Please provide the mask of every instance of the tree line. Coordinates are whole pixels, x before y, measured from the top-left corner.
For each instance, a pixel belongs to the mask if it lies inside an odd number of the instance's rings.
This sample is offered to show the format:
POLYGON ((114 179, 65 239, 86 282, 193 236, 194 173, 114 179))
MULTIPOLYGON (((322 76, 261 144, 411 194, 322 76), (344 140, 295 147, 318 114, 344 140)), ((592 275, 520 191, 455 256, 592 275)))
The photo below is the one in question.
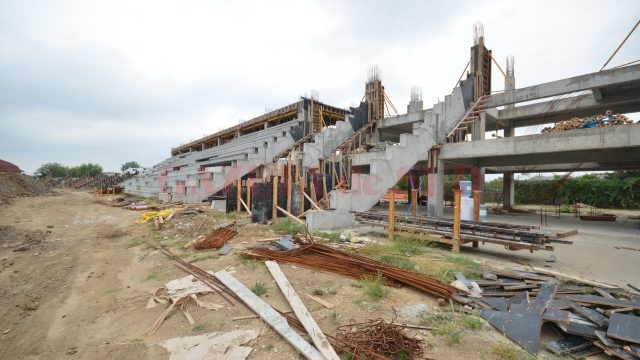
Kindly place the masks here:
MULTIPOLYGON (((42 177, 50 176, 54 178, 67 177, 79 178, 82 177, 93 177, 102 173, 103 169, 101 165, 92 163, 86 163, 76 166, 69 167, 57 162, 50 162, 42 165, 37 169, 34 175, 39 178, 42 177)), ((129 161, 121 166, 121 171, 124 171, 130 168, 137 168, 141 166, 135 161, 129 161)))

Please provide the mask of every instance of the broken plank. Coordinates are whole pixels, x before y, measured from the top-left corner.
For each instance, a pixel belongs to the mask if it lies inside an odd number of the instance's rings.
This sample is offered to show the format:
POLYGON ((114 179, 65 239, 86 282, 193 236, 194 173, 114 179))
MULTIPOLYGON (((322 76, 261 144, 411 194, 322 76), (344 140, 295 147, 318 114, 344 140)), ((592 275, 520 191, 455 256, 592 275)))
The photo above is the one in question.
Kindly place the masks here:
POLYGON ((618 313, 614 313, 611 317, 607 333, 609 337, 623 340, 635 343, 640 343, 640 317, 618 313))
POLYGON ((288 217, 293 220, 299 223, 304 224, 304 221, 303 221, 297 217, 288 212, 284 209, 276 205, 275 208, 280 211, 288 217))
POLYGON ((506 299, 503 297, 483 297, 481 301, 497 310, 502 311, 508 311, 508 305, 506 299))
POLYGON ((543 314, 543 320, 552 322, 557 323, 564 323, 568 324, 570 320, 571 311, 562 310, 551 308, 545 310, 543 314))
POLYGON ((331 303, 315 296, 305 293, 301 293, 310 299, 318 303, 326 308, 331 309, 335 306, 331 303))
POLYGON ((575 295, 572 294, 568 295, 558 295, 559 298, 563 298, 568 300, 591 304, 604 305, 614 307, 627 307, 636 309, 640 309, 640 302, 628 301, 630 300, 611 299, 599 296, 593 295, 575 295))
POLYGON ((604 328, 609 323, 609 319, 595 310, 572 303, 571 307, 575 312, 591 321, 592 322, 604 328))
POLYGON ((262 318, 266 322, 288 342, 304 356, 308 359, 319 360, 323 359, 322 354, 307 342, 290 327, 285 318, 274 310, 271 306, 266 303, 231 275, 225 271, 218 271, 213 275, 245 303, 248 307, 262 318))
POLYGON ((578 230, 574 229, 574 230, 567 231, 562 233, 558 233, 555 235, 559 238, 563 238, 576 235, 578 234, 578 230))
POLYGON ((608 347, 622 347, 622 344, 615 340, 607 336, 606 332, 598 330, 597 331, 596 329, 595 334, 598 340, 608 347))
POLYGON ((285 297, 291 306, 298 319, 301 323, 311 338, 316 347, 324 357, 326 359, 340 360, 340 359, 322 331, 309 312, 285 275, 282 271, 277 262, 273 261, 265 261, 265 264, 285 297))
POLYGON ((540 333, 543 321, 541 315, 533 312, 508 312, 488 310, 480 310, 481 317, 487 321, 506 336, 525 349, 533 354, 537 354, 539 347, 540 337, 540 333))
POLYGON ((567 355, 572 352, 578 351, 590 347, 592 342, 579 336, 572 335, 568 336, 558 340, 547 342, 544 346, 553 353, 558 356, 563 356, 567 355))
POLYGON ((554 271, 539 267, 532 266, 532 270, 538 273, 544 274, 556 277, 562 279, 572 280, 572 281, 589 285, 599 287, 612 287, 612 285, 586 279, 575 276, 569 275, 554 271))

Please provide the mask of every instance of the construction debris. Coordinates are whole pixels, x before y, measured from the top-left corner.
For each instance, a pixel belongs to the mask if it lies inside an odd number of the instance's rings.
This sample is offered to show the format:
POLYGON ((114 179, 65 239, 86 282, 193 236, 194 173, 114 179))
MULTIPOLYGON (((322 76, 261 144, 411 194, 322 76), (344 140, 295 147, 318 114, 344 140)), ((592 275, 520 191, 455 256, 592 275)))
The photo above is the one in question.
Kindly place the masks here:
POLYGON ((158 344, 166 349, 170 354, 169 360, 213 359, 238 360, 246 359, 253 349, 248 346, 241 346, 247 343, 258 338, 261 332, 255 328, 250 330, 236 330, 228 332, 215 332, 193 336, 173 338, 162 342, 158 344))
POLYGON ((168 306, 163 313, 159 316, 153 324, 146 332, 146 334, 151 334, 157 330, 165 319, 171 312, 175 306, 179 306, 184 315, 191 324, 195 323, 187 309, 187 305, 190 301, 194 301, 196 306, 205 308, 211 310, 219 310, 225 306, 199 299, 198 296, 214 292, 212 288, 202 282, 197 280, 192 274, 187 276, 170 281, 165 284, 154 293, 149 299, 146 306, 147 309, 155 308, 156 303, 164 304, 168 306))
POLYGON ((561 356, 570 355, 577 358, 601 352, 624 359, 635 359, 633 349, 640 341, 640 294, 633 294, 624 289, 571 276, 574 285, 557 285, 555 279, 547 274, 536 272, 491 269, 484 272, 483 279, 469 280, 477 283, 483 289, 482 298, 476 299, 464 296, 454 297, 458 302, 478 308, 482 317, 508 337, 531 353, 537 353, 540 346, 540 330, 544 322, 552 323, 565 334, 564 338, 546 343, 546 347, 555 354, 561 356))
POLYGON ((134 222, 137 224, 143 224, 155 219, 160 216, 164 219, 166 219, 173 214, 176 210, 177 209, 175 209, 171 208, 158 211, 148 211, 142 214, 140 218, 134 222))
POLYGON ((422 346, 423 340, 415 337, 409 337, 403 333, 404 326, 399 324, 395 324, 394 321, 386 322, 382 318, 359 323, 353 323, 339 327, 336 331, 338 340, 347 345, 351 353, 363 352, 378 355, 382 355, 384 359, 418 359, 422 358, 423 354, 422 346))
POLYGON ((602 127, 619 125, 632 124, 635 122, 622 114, 612 115, 611 111, 607 111, 606 115, 597 115, 586 118, 574 118, 570 120, 562 121, 557 122, 553 127, 546 127, 541 130, 542 133, 557 132, 562 132, 577 129, 602 127))
POLYGON ((210 234, 205 238, 199 241, 194 244, 194 248, 198 250, 211 249, 217 249, 222 247, 238 233, 236 224, 234 222, 229 224, 221 226, 216 229, 210 234))
POLYGON ((273 260, 284 263, 291 263, 315 269, 319 269, 359 279, 369 276, 381 275, 389 285, 407 285, 438 297, 450 299, 461 291, 426 275, 398 268, 376 260, 342 251, 316 242, 308 235, 304 239, 294 235, 294 239, 300 248, 287 251, 280 251, 262 248, 254 248, 244 252, 248 257, 261 260, 273 260))

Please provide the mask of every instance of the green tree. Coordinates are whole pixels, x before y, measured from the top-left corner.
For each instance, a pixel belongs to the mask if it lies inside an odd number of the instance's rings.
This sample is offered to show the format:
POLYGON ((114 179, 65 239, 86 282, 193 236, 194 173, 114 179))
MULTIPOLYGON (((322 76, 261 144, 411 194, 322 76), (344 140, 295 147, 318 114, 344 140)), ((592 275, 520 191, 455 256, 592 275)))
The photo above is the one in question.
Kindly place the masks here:
POLYGON ((46 163, 40 166, 36 171, 34 175, 37 177, 51 176, 55 178, 62 177, 68 175, 70 169, 62 164, 55 162, 57 163, 46 163))
POLYGON ((135 161, 131 161, 124 163, 121 167, 121 171, 123 172, 130 168, 137 168, 141 167, 139 163, 135 161))
POLYGON ((75 166, 70 169, 71 176, 76 178, 81 177, 87 176, 92 177, 100 174, 104 169, 98 164, 86 163, 78 166, 75 166))

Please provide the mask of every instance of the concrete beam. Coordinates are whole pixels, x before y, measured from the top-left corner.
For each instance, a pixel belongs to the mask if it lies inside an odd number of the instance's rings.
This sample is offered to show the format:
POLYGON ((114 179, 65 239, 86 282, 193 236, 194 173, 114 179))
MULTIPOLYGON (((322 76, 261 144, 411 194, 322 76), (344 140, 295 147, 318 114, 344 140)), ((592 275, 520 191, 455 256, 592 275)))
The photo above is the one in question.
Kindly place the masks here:
POLYGON ((560 133, 549 133, 525 136, 467 142, 443 144, 441 151, 441 159, 448 163, 470 165, 481 167, 495 167, 587 162, 604 163, 636 162, 640 161, 640 124, 633 124, 590 129, 581 129, 568 131, 560 133))
POLYGON ((593 171, 633 170, 636 170, 640 168, 640 162, 629 161, 627 162, 604 162, 600 163, 594 162, 566 163, 534 165, 518 165, 495 167, 485 168, 486 174, 519 173, 534 173, 557 172, 593 171))
POLYGON ((632 82, 636 81, 640 81, 640 64, 619 68, 606 70, 599 72, 564 79, 541 84, 514 90, 509 90, 504 92, 491 95, 485 105, 486 108, 490 108, 550 97, 580 91, 587 90, 632 82))
MULTIPOLYGON (((501 127, 506 127, 511 121, 515 127, 520 127, 551 123, 576 117, 585 117, 611 110, 615 113, 627 113, 640 111, 640 91, 625 92, 627 99, 619 99, 612 101, 598 101, 592 93, 553 101, 537 103, 523 106, 502 109, 499 111, 497 120, 501 127)), ((491 129, 496 120, 487 116, 487 123, 491 129)))

